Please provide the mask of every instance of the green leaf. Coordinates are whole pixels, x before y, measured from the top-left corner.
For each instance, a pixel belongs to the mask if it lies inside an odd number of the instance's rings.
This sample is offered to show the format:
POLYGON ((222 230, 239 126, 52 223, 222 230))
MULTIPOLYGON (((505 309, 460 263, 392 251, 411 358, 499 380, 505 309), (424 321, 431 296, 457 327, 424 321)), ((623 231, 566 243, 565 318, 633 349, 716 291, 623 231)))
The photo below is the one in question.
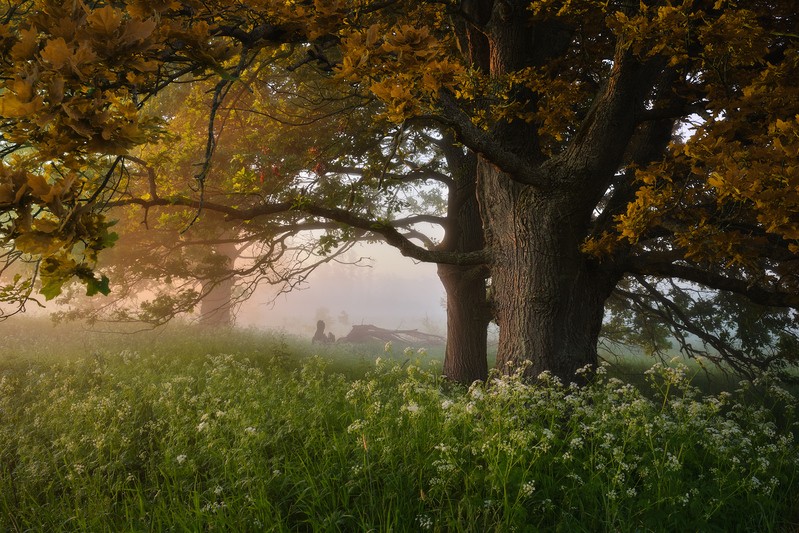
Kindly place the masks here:
POLYGON ((46 300, 51 300, 61 294, 64 281, 64 279, 53 277, 55 278, 49 278, 42 286, 40 293, 45 296, 46 300))
POLYGON ((91 278, 86 281, 87 290, 86 295, 89 296, 93 296, 99 292, 100 293, 106 296, 110 294, 109 279, 107 276, 103 275, 99 281, 95 278, 91 278))
POLYGON ((108 232, 103 235, 98 243, 104 248, 108 248, 113 247, 115 242, 119 239, 119 235, 115 232, 108 232))

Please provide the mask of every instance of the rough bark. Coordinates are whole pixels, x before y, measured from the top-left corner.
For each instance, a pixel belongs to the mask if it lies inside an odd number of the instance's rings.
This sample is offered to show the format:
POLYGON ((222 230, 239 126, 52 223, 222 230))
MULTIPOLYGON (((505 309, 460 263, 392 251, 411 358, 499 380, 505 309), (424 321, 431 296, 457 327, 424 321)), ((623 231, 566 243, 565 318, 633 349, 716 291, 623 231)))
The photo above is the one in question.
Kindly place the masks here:
POLYGON ((617 279, 579 251, 590 218, 576 208, 574 195, 565 191, 543 192, 513 181, 489 163, 481 162, 480 177, 485 197, 492 200, 485 205, 485 213, 492 230, 490 241, 494 254, 491 283, 493 305, 500 333, 496 365, 502 372, 511 373, 524 366, 525 376, 534 377, 546 370, 567 381, 574 379, 576 369, 597 363, 597 344, 605 303, 617 279))
MULTIPOLYGON (((447 329, 447 339, 443 369, 444 374, 448 379, 467 385, 477 380, 485 380, 488 374, 487 359, 487 329, 491 316, 486 293, 487 268, 480 266, 462 266, 439 263, 437 267, 438 274, 446 293, 447 329)), ((472 152, 465 153, 450 142, 443 151, 454 178, 448 200, 448 212, 445 237, 441 244, 442 249, 465 252, 483 249, 485 242, 481 216, 476 194, 477 156, 472 152)))
POLYGON ((487 378, 487 328, 490 318, 486 298, 486 288, 484 275, 477 270, 451 265, 438 264, 438 275, 446 292, 447 302, 447 338, 443 371, 447 378, 462 384, 467 384, 487 378))
MULTIPOLYGON (((663 67, 653 62, 645 65, 635 60, 623 43, 619 43, 605 83, 599 87, 591 108, 586 111, 562 151, 550 156, 540 144, 537 122, 516 119, 496 121, 486 133, 474 132, 462 115, 443 104, 444 111, 450 117, 465 144, 479 153, 476 190, 491 257, 490 269, 493 312, 500 330, 497 364, 504 373, 523 367, 528 378, 547 370, 567 381, 575 379, 577 369, 597 362, 597 344, 606 300, 618 279, 611 266, 598 264, 579 250, 590 231, 591 217, 619 168, 637 124, 636 117, 647 94, 651 94, 651 82, 663 67)), ((488 49, 465 57, 488 57, 488 65, 472 65, 499 79, 524 68, 540 66, 565 53, 576 29, 555 23, 530 24, 527 0, 474 0, 474 8, 465 14, 485 39, 469 41, 488 49)), ((531 113, 539 112, 537 94, 520 87, 510 98, 525 104, 531 113)))

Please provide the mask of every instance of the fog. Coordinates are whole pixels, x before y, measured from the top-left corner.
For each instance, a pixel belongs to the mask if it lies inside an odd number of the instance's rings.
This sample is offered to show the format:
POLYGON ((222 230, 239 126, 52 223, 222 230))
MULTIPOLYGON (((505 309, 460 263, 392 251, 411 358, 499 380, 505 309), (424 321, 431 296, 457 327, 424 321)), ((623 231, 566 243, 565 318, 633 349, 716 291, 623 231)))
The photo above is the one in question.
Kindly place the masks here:
MULTIPOLYGON (((339 338, 348 334, 352 325, 371 324, 388 329, 417 329, 424 332, 444 335, 446 329, 445 293, 438 278, 435 265, 416 262, 403 256, 394 248, 381 244, 358 244, 337 261, 324 264, 311 273, 300 287, 288 293, 276 296, 276 289, 268 285, 261 286, 238 310, 235 321, 236 326, 280 331, 301 336, 312 336, 320 319, 325 321, 327 330, 339 338)), ((54 302, 47 302, 43 307, 30 303, 26 307, 25 316, 43 316, 65 309, 54 302)), ((98 295, 84 301, 90 304, 103 304, 105 297, 98 295)), ((190 322, 197 321, 197 316, 187 317, 190 322)), ((149 292, 145 290, 142 295, 149 298, 149 292)), ((114 296, 114 280, 110 297, 114 296)), ((44 304, 44 299, 34 295, 44 304)))
POLYGON ((343 258, 344 263, 330 263, 323 265, 310 275, 302 289, 275 297, 272 288, 263 287, 241 306, 236 321, 237 326, 281 330, 294 334, 312 336, 318 319, 325 320, 328 331, 339 337, 346 335, 354 324, 371 324, 390 329, 417 329, 431 333, 443 334, 445 330, 445 293, 436 273, 435 265, 416 262, 401 255, 389 245, 358 245, 343 258), (345 263, 355 262, 360 257, 371 258, 360 266, 345 263))

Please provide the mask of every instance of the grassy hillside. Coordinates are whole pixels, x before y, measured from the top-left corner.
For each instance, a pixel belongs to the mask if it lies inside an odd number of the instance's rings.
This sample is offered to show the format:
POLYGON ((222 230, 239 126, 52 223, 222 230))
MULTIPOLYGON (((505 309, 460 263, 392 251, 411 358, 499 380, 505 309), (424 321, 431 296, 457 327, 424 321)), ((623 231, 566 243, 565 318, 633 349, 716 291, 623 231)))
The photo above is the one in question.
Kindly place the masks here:
POLYGON ((0 324, 5 350, 0 362, 0 531, 366 531, 791 531, 797 529, 799 450, 795 438, 794 398, 772 383, 748 392, 705 395, 689 384, 686 367, 657 365, 646 372, 646 387, 633 387, 602 370, 590 386, 577 390, 548 379, 532 386, 510 377, 465 389, 441 381, 437 356, 396 347, 358 353, 344 346, 321 347, 256 331, 210 333, 183 326, 139 335, 114 336, 52 327, 45 321, 28 330, 13 321, 0 324))

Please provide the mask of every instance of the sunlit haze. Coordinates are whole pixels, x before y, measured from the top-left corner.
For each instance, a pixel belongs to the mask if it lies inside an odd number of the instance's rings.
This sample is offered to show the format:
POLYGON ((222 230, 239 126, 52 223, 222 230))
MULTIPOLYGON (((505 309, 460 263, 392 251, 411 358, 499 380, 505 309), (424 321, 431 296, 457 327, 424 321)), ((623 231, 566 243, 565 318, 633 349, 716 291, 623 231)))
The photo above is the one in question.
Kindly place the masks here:
POLYGON ((236 320, 237 326, 277 329, 302 335, 313 334, 318 319, 326 320, 328 330, 338 337, 346 335, 353 324, 371 324, 390 329, 418 329, 434 333, 443 333, 445 326, 444 292, 436 273, 435 265, 417 263, 401 255, 393 248, 383 245, 363 245, 348 253, 345 261, 353 261, 360 257, 372 258, 371 266, 331 263, 321 267, 311 275, 303 289, 279 296, 272 304, 269 288, 264 288, 242 306, 236 320))

